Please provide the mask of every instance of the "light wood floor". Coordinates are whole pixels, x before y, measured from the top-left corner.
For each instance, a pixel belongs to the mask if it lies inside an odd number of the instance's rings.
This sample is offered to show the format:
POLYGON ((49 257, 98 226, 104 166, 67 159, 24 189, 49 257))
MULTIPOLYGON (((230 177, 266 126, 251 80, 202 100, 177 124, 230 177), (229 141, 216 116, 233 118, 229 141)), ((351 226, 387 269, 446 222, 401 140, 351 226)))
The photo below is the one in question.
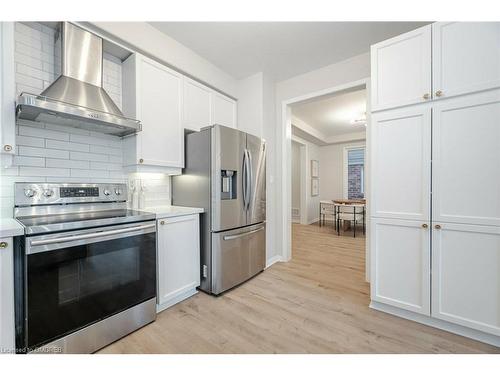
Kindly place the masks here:
POLYGON ((158 315, 157 321, 106 347, 99 353, 500 353, 500 349, 436 329, 369 309, 369 286, 364 280, 364 239, 333 235, 331 227, 321 229, 316 225, 305 225, 293 224, 293 260, 287 263, 278 263, 243 285, 218 297, 212 297, 201 292, 187 300, 174 306, 158 315))

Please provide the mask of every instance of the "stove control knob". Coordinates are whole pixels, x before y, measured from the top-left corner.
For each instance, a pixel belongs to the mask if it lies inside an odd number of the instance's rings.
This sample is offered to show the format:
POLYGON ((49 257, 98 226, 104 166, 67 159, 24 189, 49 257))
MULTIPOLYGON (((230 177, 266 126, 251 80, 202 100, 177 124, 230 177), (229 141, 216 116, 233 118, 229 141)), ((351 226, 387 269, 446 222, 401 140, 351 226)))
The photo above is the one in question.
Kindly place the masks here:
POLYGON ((103 192, 105 196, 109 196, 111 193, 109 190, 105 189, 103 192))
POLYGON ((35 196, 36 194, 36 190, 34 189, 29 188, 24 190, 24 193, 26 197, 31 198, 35 196))
POLYGON ((115 190, 115 194, 118 196, 120 196, 122 194, 122 190, 120 188, 116 188, 115 190))
POLYGON ((52 196, 53 196, 54 192, 52 189, 45 189, 43 193, 44 197, 48 198, 52 196))

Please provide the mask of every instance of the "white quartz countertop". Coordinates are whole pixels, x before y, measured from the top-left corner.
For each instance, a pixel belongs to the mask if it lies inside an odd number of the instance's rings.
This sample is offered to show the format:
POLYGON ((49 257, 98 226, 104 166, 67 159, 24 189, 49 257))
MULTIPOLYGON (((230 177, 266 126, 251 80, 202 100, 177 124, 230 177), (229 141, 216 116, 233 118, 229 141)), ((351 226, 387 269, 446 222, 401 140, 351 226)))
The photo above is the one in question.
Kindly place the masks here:
POLYGON ((150 207, 141 210, 147 212, 155 213, 157 219, 172 217, 182 216, 195 214, 199 214, 204 212, 203 208, 190 207, 178 206, 159 206, 155 207, 150 207))
POLYGON ((19 222, 12 218, 1 218, 0 221, 0 237, 3 238, 19 236, 24 234, 24 228, 19 222))

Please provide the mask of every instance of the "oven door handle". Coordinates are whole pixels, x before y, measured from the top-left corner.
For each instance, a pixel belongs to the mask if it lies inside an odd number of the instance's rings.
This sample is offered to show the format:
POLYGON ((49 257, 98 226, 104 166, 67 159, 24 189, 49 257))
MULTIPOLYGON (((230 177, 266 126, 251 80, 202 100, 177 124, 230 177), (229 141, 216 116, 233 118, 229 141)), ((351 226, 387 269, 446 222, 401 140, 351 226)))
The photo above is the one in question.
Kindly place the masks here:
POLYGON ((156 223, 149 224, 138 226, 99 232, 93 233, 61 237, 42 240, 30 240, 30 246, 39 246, 51 244, 69 242, 86 239, 105 237, 112 235, 121 234, 156 227, 156 223))

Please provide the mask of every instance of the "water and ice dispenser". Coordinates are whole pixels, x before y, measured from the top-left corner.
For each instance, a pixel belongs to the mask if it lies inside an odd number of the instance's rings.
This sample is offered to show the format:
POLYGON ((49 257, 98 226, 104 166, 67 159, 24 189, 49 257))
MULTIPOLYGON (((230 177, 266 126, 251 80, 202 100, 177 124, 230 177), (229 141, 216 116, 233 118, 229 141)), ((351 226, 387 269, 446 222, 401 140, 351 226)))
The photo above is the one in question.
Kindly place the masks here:
POLYGON ((231 170, 221 170, 221 199, 224 200, 236 199, 237 189, 236 180, 237 182, 237 171, 231 170))

